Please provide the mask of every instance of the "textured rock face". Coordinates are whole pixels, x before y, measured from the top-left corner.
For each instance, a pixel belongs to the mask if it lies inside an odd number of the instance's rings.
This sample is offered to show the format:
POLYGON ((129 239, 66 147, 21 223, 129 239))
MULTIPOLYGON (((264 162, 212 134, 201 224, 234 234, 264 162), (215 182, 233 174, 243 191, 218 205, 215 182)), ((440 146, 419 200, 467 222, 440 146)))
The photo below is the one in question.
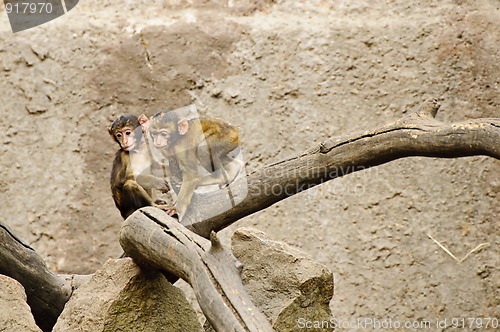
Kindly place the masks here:
POLYGON ((53 330, 55 332, 88 331, 96 332, 131 331, 201 331, 196 315, 180 290, 170 284, 163 275, 157 272, 145 272, 139 269, 130 258, 107 261, 101 269, 95 273, 91 280, 77 289, 65 307, 53 330))
POLYGON ((23 286, 15 280, 0 274, 0 331, 12 331, 35 332, 41 331, 37 326, 31 312, 30 308, 26 302, 26 295, 23 286))
MULTIPOLYGON (((203 115, 218 117, 238 126, 248 173, 301 152, 329 137, 369 129, 400 118, 428 97, 441 97, 440 121, 498 116, 500 64, 500 5, 499 0, 359 1, 278 0, 188 0, 137 1, 83 0, 66 16, 32 30, 13 34, 0 4, 0 87, 3 96, 0 106, 0 201, 9 226, 42 256, 53 272, 89 274, 100 268, 109 257, 118 257, 122 252, 117 239, 122 220, 109 192, 109 174, 116 147, 105 130, 120 113, 151 115, 162 109, 174 109, 194 102, 203 115)), ((479 157, 454 159, 406 158, 341 178, 296 195, 242 221, 219 234, 225 244, 236 227, 253 226, 274 238, 297 246, 336 273, 336 295, 330 305, 337 318, 346 320, 352 317, 381 317, 404 320, 489 316, 496 314, 500 305, 497 280, 500 280, 498 234, 500 164, 495 159, 479 157), (492 243, 459 265, 430 240, 428 233, 461 257, 481 243, 492 243)))
MULTIPOLYGON (((314 261, 302 252, 282 242, 277 242, 270 239, 262 232, 247 228, 239 228, 232 237, 232 249, 233 253, 243 265, 242 274, 243 282, 254 302, 268 317, 273 323, 273 328, 277 331, 297 331, 304 330, 300 326, 306 322, 317 322, 328 321, 332 318, 329 303, 333 295, 333 275, 325 266, 314 261)), ((326 327, 325 329, 317 329, 314 331, 332 331, 326 327)))

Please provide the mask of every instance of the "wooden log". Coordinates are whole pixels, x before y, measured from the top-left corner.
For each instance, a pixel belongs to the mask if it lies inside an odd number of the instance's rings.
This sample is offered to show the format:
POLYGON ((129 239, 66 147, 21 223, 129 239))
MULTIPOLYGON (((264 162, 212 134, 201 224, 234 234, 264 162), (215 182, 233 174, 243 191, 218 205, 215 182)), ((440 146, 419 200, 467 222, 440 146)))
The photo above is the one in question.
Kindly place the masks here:
POLYGON ((183 279, 192 286, 201 308, 207 318, 216 331, 251 331, 260 332, 273 331, 271 326, 267 319, 254 305, 242 285, 234 256, 220 244, 214 232, 211 236, 211 241, 202 238, 187 229, 159 209, 148 207, 135 212, 125 221, 120 234, 120 242, 126 254, 140 264, 169 272, 183 279))
POLYGON ((41 258, 32 248, 25 244, 20 240, 9 230, 7 226, 0 223, 0 274, 8 276, 16 280, 23 285, 27 295, 27 301, 31 309, 37 325, 44 331, 51 331, 52 328, 72 293, 72 289, 70 281, 62 277, 56 275, 49 270, 41 258))

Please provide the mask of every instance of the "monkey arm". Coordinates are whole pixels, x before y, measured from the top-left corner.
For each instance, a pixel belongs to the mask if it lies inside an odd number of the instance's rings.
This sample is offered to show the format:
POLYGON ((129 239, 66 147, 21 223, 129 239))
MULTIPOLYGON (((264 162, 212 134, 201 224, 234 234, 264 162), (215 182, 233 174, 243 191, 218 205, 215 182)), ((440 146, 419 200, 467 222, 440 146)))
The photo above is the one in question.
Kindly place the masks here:
POLYGON ((177 159, 179 168, 182 174, 182 182, 179 193, 177 199, 177 203, 176 208, 180 221, 182 219, 187 210, 187 209, 191 202, 191 199, 200 179, 197 167, 198 167, 198 160, 196 154, 195 149, 189 149, 184 151, 177 151, 175 155, 177 159))
POLYGON ((218 166, 217 170, 208 175, 201 177, 197 185, 197 186, 201 186, 218 185, 226 186, 233 182, 240 172, 243 166, 242 162, 236 159, 234 159, 226 164, 220 163, 220 166, 218 166))
POLYGON ((135 179, 138 184, 145 189, 149 189, 170 190, 170 187, 166 179, 154 176, 155 175, 148 174, 144 174, 148 172, 144 172, 140 174, 135 178, 135 179))
POLYGON ((199 179, 197 177, 191 178, 188 177, 188 179, 184 179, 182 183, 180 191, 178 196, 176 210, 179 216, 179 219, 182 220, 182 218, 185 214, 189 205, 190 205, 193 194, 195 189, 196 189, 197 185, 199 179))

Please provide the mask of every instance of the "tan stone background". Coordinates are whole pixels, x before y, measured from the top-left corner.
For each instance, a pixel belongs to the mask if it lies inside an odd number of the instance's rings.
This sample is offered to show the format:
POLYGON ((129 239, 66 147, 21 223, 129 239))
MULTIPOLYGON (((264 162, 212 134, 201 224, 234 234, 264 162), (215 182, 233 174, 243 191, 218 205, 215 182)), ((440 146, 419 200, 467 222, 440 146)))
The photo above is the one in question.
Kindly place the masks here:
MULTIPOLYGON (((195 103, 201 114, 223 118, 239 127, 248 172, 300 152, 326 138, 378 126, 402 117, 428 97, 440 97, 443 107, 437 118, 443 121, 500 116, 500 2, 496 0, 402 1, 287 0, 225 1, 182 0, 146 1, 107 1, 83 0, 68 14, 43 26, 12 34, 4 9, 0 9, 0 123, 4 131, 0 138, 0 218, 40 253, 54 272, 93 273, 107 258, 121 255, 118 239, 121 219, 109 192, 109 172, 116 147, 107 135, 107 127, 119 113, 147 114, 195 103)), ((336 318, 346 321, 364 317, 404 321, 408 320, 465 317, 500 317, 499 203, 500 162, 483 157, 455 159, 407 158, 327 183, 246 218, 221 233, 226 244, 236 226, 250 226, 302 249, 334 271, 335 293, 331 306, 336 318), (482 242, 490 244, 459 265, 428 237, 429 233, 460 258, 482 242)))

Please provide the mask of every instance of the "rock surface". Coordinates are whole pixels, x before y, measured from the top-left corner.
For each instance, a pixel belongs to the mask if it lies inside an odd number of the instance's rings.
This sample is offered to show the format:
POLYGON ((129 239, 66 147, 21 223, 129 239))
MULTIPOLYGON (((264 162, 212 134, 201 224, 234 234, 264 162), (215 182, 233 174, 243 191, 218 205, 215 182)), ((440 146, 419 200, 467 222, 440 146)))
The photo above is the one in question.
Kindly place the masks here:
MULTIPOLYGON (((334 286, 332 273, 323 265, 316 262, 302 252, 282 242, 273 241, 260 231, 248 228, 239 228, 232 237, 232 252, 242 265, 242 279, 244 285, 257 307, 263 311, 273 323, 273 328, 277 331, 303 331, 305 323, 329 321, 332 317, 329 303, 333 295, 334 286)), ((330 327, 314 331, 333 331, 330 327)))
POLYGON ((31 309, 26 302, 27 297, 23 286, 15 280, 0 274, 0 331, 13 332, 17 331, 28 332, 39 332, 41 331, 35 323, 35 321, 31 313, 31 309))
MULTIPOLYGON (((64 16, 40 27, 12 34, 4 8, 0 4, 0 116, 0 193, 1 211, 10 227, 43 257, 53 272, 92 274, 110 257, 118 257, 122 252, 117 239, 122 220, 111 198, 108 180, 116 147, 106 130, 117 115, 124 113, 152 115, 161 109, 174 109, 194 102, 202 115, 218 117, 238 126, 248 173, 297 154, 330 137, 377 127, 401 118, 428 97, 439 97, 443 105, 437 119, 445 121, 500 116, 500 4, 499 0, 359 1, 333 0, 220 1, 192 0, 134 1, 84 0, 64 16)), ((236 227, 253 226, 274 238, 299 248, 335 272, 336 295, 329 305, 337 318, 379 317, 401 321, 461 317, 500 317, 498 222, 500 211, 500 162, 480 156, 460 159, 407 158, 340 178, 301 193, 244 219, 219 235, 226 245, 236 227), (429 233, 460 258, 481 243, 491 243, 459 265, 428 238, 429 233)))
POLYGON ((163 275, 157 272, 144 272, 129 258, 107 261, 101 269, 95 273, 91 280, 77 289, 66 305, 53 330, 55 332, 68 332, 85 331, 100 332, 133 331, 139 332, 162 331, 168 332, 173 331, 202 331, 196 315, 180 290, 170 284, 163 275))

